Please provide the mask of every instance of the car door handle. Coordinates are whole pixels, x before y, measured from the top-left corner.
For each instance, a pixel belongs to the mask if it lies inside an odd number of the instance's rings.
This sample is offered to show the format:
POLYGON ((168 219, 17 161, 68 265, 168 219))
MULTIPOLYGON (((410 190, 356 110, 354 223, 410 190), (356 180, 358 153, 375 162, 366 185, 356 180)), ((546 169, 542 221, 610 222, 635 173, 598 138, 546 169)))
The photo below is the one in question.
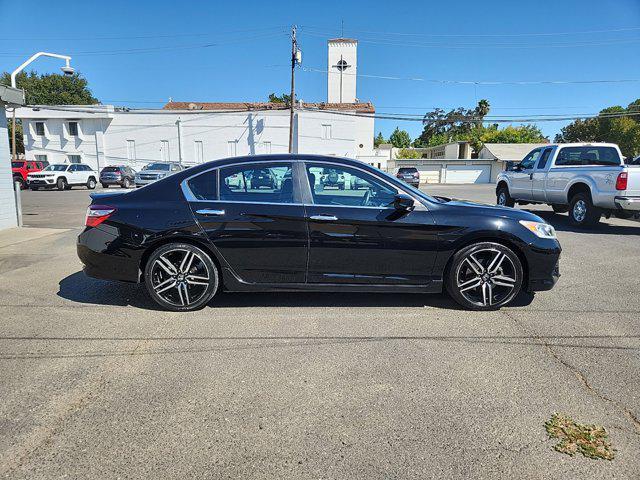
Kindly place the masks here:
POLYGON ((335 216, 331 215, 324 215, 320 214, 322 215, 315 215, 308 217, 312 220, 323 221, 335 221, 339 219, 335 216))
POLYGON ((196 211, 197 214, 208 216, 221 216, 225 215, 225 210, 213 209, 201 209, 196 211))

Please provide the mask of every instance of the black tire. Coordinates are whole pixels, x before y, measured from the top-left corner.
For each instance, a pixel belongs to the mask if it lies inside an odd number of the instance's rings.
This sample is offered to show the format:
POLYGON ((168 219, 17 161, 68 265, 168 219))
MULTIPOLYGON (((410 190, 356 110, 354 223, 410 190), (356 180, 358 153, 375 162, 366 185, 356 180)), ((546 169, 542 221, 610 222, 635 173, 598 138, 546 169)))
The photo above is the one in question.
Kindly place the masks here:
POLYGON ((497 205, 509 207, 515 207, 515 201, 510 195, 508 187, 502 185, 498 190, 496 194, 496 201, 497 205))
POLYGON ((145 284, 150 297, 165 310, 176 311, 190 311, 198 309, 206 305, 217 292, 219 284, 219 274, 216 266, 208 253, 196 246, 185 243, 171 243, 160 247, 152 252, 146 263, 144 271, 145 284), (192 260, 185 267, 186 272, 180 269, 184 262, 185 256, 191 255, 192 260), (192 301, 190 295, 197 295, 197 300, 192 301), (189 283, 189 277, 195 282, 201 283, 189 283), (166 270, 170 265, 172 269, 166 270))
POLYGON ((105 189, 109 188, 109 184, 101 183, 102 187, 105 189))
POLYGON ((552 204, 552 208, 554 212, 554 213, 559 214, 567 213, 569 209, 568 205, 552 204))
POLYGON ((121 187, 127 189, 131 187, 131 182, 129 178, 125 178, 122 183, 121 187))
POLYGON ((89 178, 86 184, 87 189, 92 190, 96 188, 97 183, 94 177, 89 177, 89 178))
POLYGON ((60 179, 59 177, 56 183, 56 186, 59 191, 67 190, 69 188, 67 182, 65 178, 61 177, 60 179))
POLYGON ((446 290, 455 301, 465 309, 481 311, 497 310, 511 302, 518 294, 522 288, 524 281, 523 267, 519 258, 513 250, 501 244, 492 242, 482 242, 467 246, 455 253, 446 274, 445 282, 446 290))
POLYGON ((590 195, 586 193, 578 193, 572 197, 569 206, 569 222, 572 226, 583 227, 594 226, 600 221, 602 214, 601 210, 593 205, 590 195))

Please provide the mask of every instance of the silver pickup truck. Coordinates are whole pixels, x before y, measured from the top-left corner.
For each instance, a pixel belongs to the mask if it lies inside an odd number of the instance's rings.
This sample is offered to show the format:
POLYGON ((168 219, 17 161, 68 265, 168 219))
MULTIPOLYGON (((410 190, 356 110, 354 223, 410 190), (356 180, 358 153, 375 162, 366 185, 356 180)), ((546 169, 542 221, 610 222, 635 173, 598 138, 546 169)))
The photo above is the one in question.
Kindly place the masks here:
POLYGON ((497 201, 499 205, 509 206, 531 204, 550 204, 556 213, 569 212, 570 224, 577 226, 585 226, 597 224, 603 214, 608 218, 613 215, 619 218, 629 218, 640 215, 640 165, 625 165, 618 145, 601 143, 573 143, 571 144, 552 144, 534 149, 518 164, 510 170, 502 172, 498 175, 496 189, 497 201))

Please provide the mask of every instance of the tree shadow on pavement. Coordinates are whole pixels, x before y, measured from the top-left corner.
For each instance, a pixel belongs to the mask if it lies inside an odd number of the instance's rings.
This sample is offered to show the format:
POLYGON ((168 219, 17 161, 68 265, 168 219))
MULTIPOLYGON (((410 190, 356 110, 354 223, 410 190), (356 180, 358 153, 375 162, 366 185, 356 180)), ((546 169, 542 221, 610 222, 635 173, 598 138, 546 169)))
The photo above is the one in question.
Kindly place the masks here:
MULTIPOLYGON (((207 306, 212 308, 277 307, 428 307, 452 310, 464 310, 446 294, 371 293, 285 292, 248 292, 232 293, 222 292, 214 297, 207 306)), ((61 279, 57 296, 74 302, 97 305, 130 306, 150 310, 162 310, 149 297, 142 284, 133 284, 106 281, 90 278, 80 271, 61 279)), ((509 306, 514 307, 521 307, 529 305, 533 299, 533 295, 521 292, 509 306)))

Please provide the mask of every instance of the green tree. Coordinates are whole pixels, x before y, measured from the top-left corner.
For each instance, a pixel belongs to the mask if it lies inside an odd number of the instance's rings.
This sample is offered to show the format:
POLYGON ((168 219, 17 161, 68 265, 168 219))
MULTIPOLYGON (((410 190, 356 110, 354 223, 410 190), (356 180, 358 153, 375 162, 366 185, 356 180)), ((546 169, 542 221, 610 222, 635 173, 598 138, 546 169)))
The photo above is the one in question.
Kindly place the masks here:
MULTIPOLYGON (((87 105, 99 103, 88 87, 88 81, 78 74, 69 76, 54 74, 47 74, 39 75, 34 70, 28 73, 24 72, 19 73, 16 78, 16 84, 18 88, 24 89, 27 105, 87 105)), ((24 153, 23 134, 21 120, 16 121, 16 149, 18 153, 24 153)), ((0 83, 10 85, 10 73, 4 72, 0 77, 0 83)), ((11 150, 13 150, 11 138, 12 132, 12 122, 9 122, 9 141, 11 150)))
POLYGON ((421 152, 411 148, 403 148, 398 151, 398 152, 396 156, 398 159, 417 159, 422 158, 422 156, 421 152))
POLYGON ((386 143, 386 141, 382 134, 382 132, 379 132, 377 136, 374 139, 374 147, 377 148, 382 144, 386 143))
POLYGON ((625 108, 620 106, 609 107, 601 110, 598 117, 582 120, 577 120, 561 129, 560 133, 555 138, 555 142, 603 142, 616 143, 625 156, 632 157, 640 155, 640 119, 637 115, 640 111, 640 99, 636 99, 625 108), (634 114, 633 116, 625 114, 634 114))
MULTIPOLYGON (((89 105, 99 103, 92 93, 88 86, 87 80, 77 73, 70 76, 54 74, 39 74, 34 71, 28 73, 24 72, 19 73, 16 78, 17 87, 25 90, 25 100, 28 105, 89 105)), ((10 85, 10 74, 5 71, 0 79, 0 83, 10 85)))
POLYGON ((411 138, 409 134, 404 130, 400 130, 397 126, 389 138, 389 142, 396 148, 405 148, 411 146, 411 138))
POLYGON ((283 93, 279 96, 274 93, 270 93, 268 97, 268 101, 272 103, 282 103, 288 105, 290 104, 291 96, 288 94, 283 93))
POLYGON ((423 118, 423 131, 413 144, 417 147, 423 147, 430 146, 462 140, 467 140, 474 135, 474 130, 481 130, 484 117, 490 112, 490 105, 488 100, 482 98, 474 109, 466 109, 462 107, 446 112, 441 109, 436 109, 425 114, 423 118))

